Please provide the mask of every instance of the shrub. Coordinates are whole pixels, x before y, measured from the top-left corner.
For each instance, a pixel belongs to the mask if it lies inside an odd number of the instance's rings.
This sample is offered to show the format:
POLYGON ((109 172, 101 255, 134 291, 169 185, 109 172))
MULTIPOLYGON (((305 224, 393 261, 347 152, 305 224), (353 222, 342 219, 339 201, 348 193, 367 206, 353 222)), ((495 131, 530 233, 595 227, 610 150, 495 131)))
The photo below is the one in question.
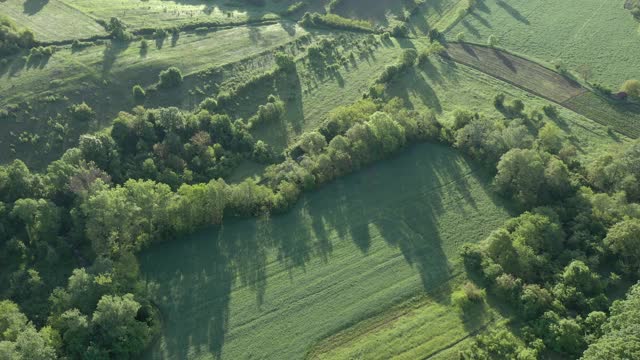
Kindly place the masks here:
POLYGON ((167 69, 160 72, 159 79, 159 87, 164 88, 174 88, 180 86, 183 80, 182 72, 176 67, 171 67, 167 69))
POLYGON ((135 85, 134 87, 133 85, 132 91, 133 97, 136 102, 143 102, 146 96, 145 90, 139 85, 135 85))
POLYGON ((486 294, 485 290, 479 288, 471 282, 467 282, 458 290, 453 292, 451 296, 451 300, 454 306, 464 313, 469 311, 475 306, 483 304, 485 300, 486 294))
POLYGON ((88 121, 94 119, 95 113, 90 106, 83 102, 84 103, 74 105, 70 107, 71 116, 74 120, 81 121, 88 121))
POLYGON ((635 79, 631 79, 624 82, 620 90, 623 92, 625 92, 630 96, 634 98, 640 98, 640 81, 635 79))

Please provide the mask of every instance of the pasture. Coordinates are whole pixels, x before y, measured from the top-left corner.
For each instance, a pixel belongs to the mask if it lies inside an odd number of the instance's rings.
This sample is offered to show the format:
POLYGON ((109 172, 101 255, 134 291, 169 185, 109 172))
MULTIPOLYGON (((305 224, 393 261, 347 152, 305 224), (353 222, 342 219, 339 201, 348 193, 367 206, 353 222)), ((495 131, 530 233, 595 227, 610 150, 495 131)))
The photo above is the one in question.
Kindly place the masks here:
MULTIPOLYGON (((341 179, 307 195, 288 213, 265 219, 232 221, 217 229, 211 229, 189 237, 156 246, 141 255, 141 268, 152 288, 157 290, 156 301, 165 315, 165 332, 148 355, 149 359, 213 359, 218 354, 222 359, 259 358, 287 359, 302 358, 319 341, 412 297, 437 292, 416 323, 429 319, 430 310, 442 312, 448 305, 449 281, 460 277, 462 271, 458 253, 462 244, 480 240, 509 217, 508 210, 487 191, 488 178, 477 166, 444 146, 424 144, 413 147, 391 160, 383 162, 341 179)), ((438 346, 446 347, 451 344, 434 335, 431 347, 414 349, 414 355, 431 353, 438 346)), ((475 327, 466 327, 458 319, 451 334, 463 339, 475 327)), ((433 319, 444 328, 452 318, 433 319)))
POLYGON ((469 14, 447 34, 452 38, 462 31, 466 35, 464 40, 486 45, 490 35, 496 36, 496 46, 504 48, 548 65, 560 62, 578 76, 583 68, 588 69, 591 74, 588 79, 617 89, 627 78, 640 78, 640 69, 631 65, 640 57, 638 23, 624 7, 624 1, 606 1, 598 0, 570 1, 542 0, 538 1, 520 0, 482 0, 477 2, 475 10, 469 14))
POLYGON ((6 0, 1 4, 2 13, 15 21, 19 26, 30 28, 34 33, 38 41, 57 41, 74 39, 79 38, 88 38, 94 36, 106 35, 105 28, 95 21, 95 19, 67 4, 62 0, 6 0))

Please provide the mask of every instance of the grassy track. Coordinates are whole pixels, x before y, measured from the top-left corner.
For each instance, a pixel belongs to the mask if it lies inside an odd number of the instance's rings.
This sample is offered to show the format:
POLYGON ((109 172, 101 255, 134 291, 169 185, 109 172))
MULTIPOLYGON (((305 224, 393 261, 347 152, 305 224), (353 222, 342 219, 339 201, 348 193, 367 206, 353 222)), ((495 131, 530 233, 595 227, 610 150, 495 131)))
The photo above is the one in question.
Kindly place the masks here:
POLYGON ((105 29, 89 16, 67 5, 62 0, 6 0, 0 4, 1 13, 10 17, 20 26, 30 28, 35 34, 37 40, 44 41, 55 41, 79 38, 87 38, 96 35, 106 35, 105 29))
POLYGON ((495 35, 499 46, 549 63, 560 60, 575 72, 582 64, 591 67, 594 81, 617 87, 627 78, 640 78, 640 68, 631 65, 640 57, 640 36, 637 32, 638 23, 623 6, 623 1, 601 0, 566 1, 548 0, 531 1, 527 0, 483 0, 478 2, 477 8, 448 33, 454 36, 460 32, 465 32, 467 41, 485 44, 490 35, 495 35))
POLYGON ((578 84, 559 74, 533 62, 496 49, 469 44, 448 44, 447 53, 456 61, 480 70, 502 80, 523 88, 537 95, 561 103, 587 91, 578 84))
MULTIPOLYGON (((509 213, 486 191, 487 180, 472 164, 444 146, 426 144, 414 147, 391 161, 384 162, 342 179, 308 195, 289 213, 269 219, 228 222, 221 230, 214 230, 154 247, 141 256, 143 273, 158 285, 157 301, 165 316, 165 332, 148 357, 152 359, 208 359, 219 353, 223 359, 300 359, 318 341, 389 308, 405 299, 437 288, 446 297, 449 279, 461 272, 458 251, 465 242, 480 240, 507 218, 509 213)), ((457 324, 454 333, 461 335, 467 330, 457 324)), ((441 311, 447 304, 442 302, 433 308, 441 311)), ((449 345, 433 338, 433 344, 449 345)))

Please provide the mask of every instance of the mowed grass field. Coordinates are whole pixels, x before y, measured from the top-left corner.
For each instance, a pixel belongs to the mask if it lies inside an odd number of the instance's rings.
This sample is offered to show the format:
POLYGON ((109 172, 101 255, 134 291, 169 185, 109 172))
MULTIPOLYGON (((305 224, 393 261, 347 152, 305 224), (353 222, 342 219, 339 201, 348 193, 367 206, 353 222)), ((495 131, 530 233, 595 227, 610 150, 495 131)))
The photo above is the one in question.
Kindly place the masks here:
MULTIPOLYGON (((414 323, 428 320, 434 327, 451 328, 451 336, 463 340, 475 326, 466 327, 453 317, 434 317, 430 310, 442 313, 447 308, 450 286, 463 274, 458 253, 463 243, 481 240, 510 216, 508 212, 487 190, 489 179, 471 163, 453 150, 441 145, 422 144, 411 148, 398 156, 341 179, 305 196, 292 211, 268 219, 228 221, 223 227, 153 247, 141 255, 141 269, 157 293, 156 301, 164 313, 164 332, 146 358, 153 359, 250 359, 299 359, 305 357, 315 344, 363 320, 382 313, 412 297, 438 292, 419 314, 414 323)), ((432 332, 421 339, 433 345, 412 350, 415 355, 425 355, 451 345, 432 332)), ((408 349, 400 336, 392 340, 396 349, 408 349)), ((412 328, 408 322, 399 333, 409 336, 412 328)))
POLYGON ((625 1, 605 0, 569 0, 565 1, 551 0, 479 0, 475 10, 454 27, 448 34, 452 37, 463 31, 468 41, 486 44, 489 36, 494 35, 497 41, 497 46, 528 56, 548 64, 559 60, 576 73, 580 66, 586 65, 591 68, 592 73, 591 80, 617 88, 628 78, 640 78, 640 68, 633 65, 640 56, 640 35, 638 31, 639 24, 623 6, 625 1))
MULTIPOLYGON (((5 15, 12 19, 21 27, 27 27, 33 31, 38 41, 56 41, 80 38, 87 38, 98 35, 106 35, 106 30, 91 17, 84 13, 68 5, 61 0, 6 0, 0 3, 0 14, 5 15)), ((88 4, 94 1, 84 1, 88 4)))

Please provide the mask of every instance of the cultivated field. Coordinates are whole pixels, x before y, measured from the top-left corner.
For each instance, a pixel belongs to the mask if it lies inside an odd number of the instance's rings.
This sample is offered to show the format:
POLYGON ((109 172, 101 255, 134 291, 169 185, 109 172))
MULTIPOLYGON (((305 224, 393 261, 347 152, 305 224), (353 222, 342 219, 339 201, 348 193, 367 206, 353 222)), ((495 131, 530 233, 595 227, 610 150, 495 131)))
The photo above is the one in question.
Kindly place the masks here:
POLYGON ((510 54, 500 50, 487 47, 461 43, 463 44, 448 44, 447 53, 455 61, 472 67, 511 84, 522 88, 530 92, 558 103, 562 103, 587 91, 578 84, 559 74, 531 61, 510 54))
MULTIPOLYGON (((150 359, 206 359, 218 354, 224 359, 252 358, 294 359, 303 357, 315 343, 411 297, 433 291, 439 293, 419 313, 416 324, 431 318, 434 326, 446 327, 453 320, 452 336, 461 340, 479 324, 466 328, 456 317, 433 318, 429 311, 443 311, 449 291, 448 281, 460 276, 459 249, 466 242, 480 240, 509 216, 507 212, 486 190, 488 180, 476 167, 453 151, 442 146, 425 144, 414 147, 397 157, 335 182, 307 196, 289 213, 268 219, 228 222, 219 230, 210 230, 194 236, 157 246, 142 255, 142 268, 148 279, 158 284, 157 301, 165 315, 165 332, 149 355, 150 359)), ((413 349, 415 356, 426 355, 452 344, 435 335, 432 339, 423 339, 434 346, 413 349)), ((396 349, 402 351, 404 345, 398 342, 396 349)))
POLYGON ((593 93, 585 93, 566 102, 564 105, 569 108, 601 123, 620 133, 630 137, 636 138, 640 137, 640 107, 636 104, 609 101, 593 93))
POLYGON ((483 0, 478 2, 476 9, 468 15, 448 33, 452 38, 462 31, 466 34, 466 41, 486 44, 490 35, 494 35, 497 41, 497 46, 534 58, 549 64, 560 61, 577 74, 579 69, 586 66, 592 74, 590 80, 618 88, 626 79, 640 77, 640 69, 632 65, 640 56, 640 48, 637 44, 640 36, 637 31, 638 23, 624 7, 624 1, 593 0, 571 1, 541 0, 537 1, 523 0, 483 0))
POLYGON ((12 19, 20 26, 30 28, 35 34, 37 40, 42 41, 56 41, 73 39, 78 38, 87 38, 98 35, 107 35, 104 27, 97 23, 93 18, 82 12, 68 5, 62 0, 6 0, 0 4, 0 14, 6 15, 12 19))

